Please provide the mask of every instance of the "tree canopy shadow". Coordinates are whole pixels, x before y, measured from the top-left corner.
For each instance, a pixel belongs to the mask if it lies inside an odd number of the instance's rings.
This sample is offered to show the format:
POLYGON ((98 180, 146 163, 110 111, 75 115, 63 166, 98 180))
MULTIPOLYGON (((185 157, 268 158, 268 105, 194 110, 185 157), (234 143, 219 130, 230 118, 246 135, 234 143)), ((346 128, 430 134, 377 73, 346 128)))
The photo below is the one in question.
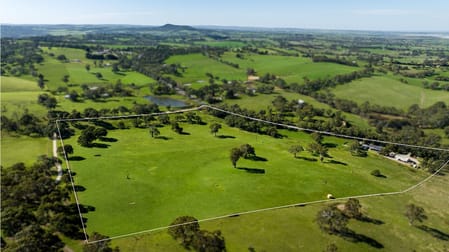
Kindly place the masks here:
POLYGON ((119 140, 115 138, 104 137, 100 137, 100 141, 107 142, 116 142, 119 140))
POLYGON ((324 143, 322 144, 324 147, 331 148, 336 148, 338 145, 334 143, 324 143))
POLYGON ((243 167, 239 167, 236 169, 243 170, 244 170, 249 173, 260 174, 265 174, 265 169, 257 168, 251 168, 243 167))
POLYGON ((110 145, 109 144, 99 143, 93 143, 89 146, 92 147, 96 148, 100 148, 104 149, 109 148, 110 145))
POLYGON ((267 159, 266 158, 254 155, 255 156, 249 156, 247 159, 249 160, 261 162, 265 162, 269 160, 267 159))
POLYGON ((76 192, 82 192, 86 190, 87 189, 83 186, 79 185, 74 185, 74 188, 76 192))
POLYGON ((449 234, 443 232, 437 229, 429 227, 425 225, 419 225, 421 226, 416 226, 417 228, 426 232, 432 236, 438 239, 446 241, 449 241, 449 234))
POLYGON ((170 140, 173 138, 170 137, 162 136, 158 136, 154 138, 157 139, 166 140, 170 140))
POLYGON ((319 160, 315 158, 303 157, 296 157, 296 159, 301 159, 306 161, 315 162, 319 160))
POLYGON ((381 220, 376 219, 368 217, 368 216, 363 215, 361 216, 356 218, 358 221, 370 223, 377 225, 381 225, 385 223, 381 220))
POLYGON ((224 139, 235 139, 236 137, 235 136, 225 135, 221 135, 217 136, 217 138, 224 139))
POLYGON ((117 129, 116 127, 111 124, 111 123, 100 120, 96 120, 92 121, 94 125, 101 127, 102 127, 108 130, 112 130, 117 129))
POLYGON ((184 135, 192 135, 188 132, 182 132, 179 134, 184 135))
POLYGON ((341 162, 342 161, 333 160, 329 160, 328 163, 332 164, 336 164, 340 165, 347 166, 347 163, 341 162))
POLYGON ((67 158, 69 159, 67 160, 72 161, 82 161, 86 159, 87 158, 85 158, 81 156, 71 156, 67 158))
POLYGON ((375 248, 382 249, 380 248, 384 248, 384 245, 372 238, 362 234, 359 234, 349 229, 343 232, 337 234, 347 240, 351 242, 357 243, 362 242, 367 244, 375 248))

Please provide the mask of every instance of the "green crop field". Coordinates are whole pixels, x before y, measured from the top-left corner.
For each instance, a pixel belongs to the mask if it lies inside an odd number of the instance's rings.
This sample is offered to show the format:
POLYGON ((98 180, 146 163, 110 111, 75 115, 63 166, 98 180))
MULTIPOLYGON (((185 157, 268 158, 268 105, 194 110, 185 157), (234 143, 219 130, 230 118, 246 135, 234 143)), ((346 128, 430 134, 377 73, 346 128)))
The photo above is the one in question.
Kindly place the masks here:
POLYGON ((348 84, 338 86, 331 91, 338 97, 355 101, 361 104, 362 102, 368 101, 373 104, 377 104, 385 106, 391 106, 404 109, 409 108, 412 104, 417 104, 422 107, 427 107, 439 101, 445 101, 448 105, 449 97, 449 92, 443 91, 438 91, 426 89, 413 85, 409 85, 385 76, 378 76, 354 81, 348 84))
POLYGON ((75 182, 87 189, 78 193, 82 204, 95 206, 96 210, 85 215, 88 219, 88 231, 96 231, 112 236, 124 234, 168 225, 176 217, 182 215, 191 215, 200 219, 251 210, 326 198, 327 193, 331 193, 338 197, 399 190, 404 189, 423 178, 425 174, 419 171, 412 171, 406 167, 371 153, 368 158, 354 158, 345 147, 345 139, 325 138, 324 142, 333 146, 328 153, 333 157, 322 163, 305 151, 296 160, 287 150, 293 144, 299 143, 305 146, 312 141, 307 134, 283 131, 284 139, 278 139, 245 132, 224 126, 218 134, 226 137, 220 138, 210 135, 208 126, 182 124, 187 135, 174 134, 168 127, 161 128, 161 135, 167 139, 152 139, 146 129, 135 129, 110 131, 109 137, 118 141, 106 143, 108 148, 85 148, 77 146, 75 137, 65 141, 75 146, 75 156, 84 157, 83 161, 71 161, 71 168, 76 173, 75 182), (239 169, 233 169, 228 157, 230 149, 248 143, 255 147, 257 155, 266 161, 241 160, 238 164, 239 169), (373 177, 369 172, 374 169, 379 169, 388 177, 384 179, 373 177), (248 172, 243 169, 256 172, 248 172))

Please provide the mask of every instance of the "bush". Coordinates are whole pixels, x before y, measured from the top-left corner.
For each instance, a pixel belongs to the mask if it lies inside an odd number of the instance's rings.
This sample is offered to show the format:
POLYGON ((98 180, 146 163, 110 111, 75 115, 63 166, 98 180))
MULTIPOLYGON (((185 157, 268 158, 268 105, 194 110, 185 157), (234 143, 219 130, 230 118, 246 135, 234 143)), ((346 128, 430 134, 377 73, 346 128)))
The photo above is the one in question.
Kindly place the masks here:
POLYGON ((371 173, 371 175, 375 176, 376 177, 382 177, 383 176, 380 171, 381 170, 375 169, 377 170, 373 170, 371 173))

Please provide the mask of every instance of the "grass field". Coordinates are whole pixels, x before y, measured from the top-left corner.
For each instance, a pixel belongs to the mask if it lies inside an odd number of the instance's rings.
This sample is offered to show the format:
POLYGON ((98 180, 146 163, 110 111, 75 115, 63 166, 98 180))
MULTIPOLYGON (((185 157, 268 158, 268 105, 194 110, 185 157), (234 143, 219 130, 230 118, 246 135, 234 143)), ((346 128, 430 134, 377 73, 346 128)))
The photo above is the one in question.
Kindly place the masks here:
MULTIPOLYGON (((200 223, 201 228, 211 231, 216 230, 221 230, 226 242, 227 251, 247 251, 250 246, 257 251, 325 251, 327 245, 333 243, 337 245, 339 251, 380 251, 364 242, 351 242, 337 236, 333 236, 322 233, 314 221, 316 214, 325 204, 319 204, 298 208, 289 208, 280 210, 270 211, 200 223)), ((416 190, 402 195, 386 196, 360 200, 363 214, 384 223, 379 225, 351 220, 349 227, 356 232, 371 238, 383 245, 385 251, 446 251, 448 247, 447 241, 434 237, 431 232, 426 232, 410 225, 404 215, 405 205, 413 203, 423 207, 429 217, 423 224, 443 234, 449 235, 448 221, 449 212, 445 211, 449 206, 449 200, 435 200, 436 196, 441 199, 449 197, 449 193, 445 188, 449 180, 449 176, 437 176, 416 190), (435 197, 429 197, 430 193, 435 197)), ((121 251, 186 251, 163 230, 156 233, 121 239, 114 240, 112 245, 121 247, 121 251)))
POLYGON ((173 56, 166 60, 166 64, 174 64, 178 63, 187 68, 185 72, 181 72, 183 76, 181 77, 172 77, 177 81, 183 83, 191 83, 193 84, 198 81, 204 81, 204 85, 208 83, 208 78, 205 73, 210 73, 217 76, 221 79, 225 78, 229 80, 246 80, 246 69, 237 69, 227 65, 221 63, 215 60, 209 58, 201 54, 189 54, 187 55, 181 55, 173 56))
POLYGON ((36 162, 38 156, 43 155, 52 155, 51 148, 52 148, 51 141, 47 138, 35 138, 23 136, 10 136, 5 133, 2 133, 1 140, 1 166, 8 167, 19 162, 23 162, 27 165, 30 165, 36 162))
POLYGON ((146 129, 135 129, 110 131, 109 137, 117 139, 117 142, 107 143, 109 148, 81 148, 76 143, 76 137, 64 142, 75 146, 75 155, 86 159, 81 161, 71 161, 71 167, 76 173, 75 182, 87 189, 78 193, 82 204, 94 206, 96 210, 85 215, 88 219, 88 232, 95 231, 111 236, 124 234, 168 225, 175 217, 182 215, 192 215, 200 219, 238 212, 320 199, 324 199, 328 193, 332 193, 337 197, 398 190, 403 189, 423 178, 423 173, 417 172, 373 154, 368 158, 353 158, 344 145, 345 140, 326 137, 324 142, 337 145, 328 152, 333 158, 321 163, 307 153, 300 154, 304 159, 295 159, 287 150, 289 146, 298 142, 305 146, 312 140, 307 134, 282 131, 287 137, 279 139, 243 132, 237 129, 225 127, 218 133, 229 137, 225 138, 212 137, 207 126, 183 125, 184 129, 191 135, 177 135, 167 127, 161 128, 161 135, 169 140, 152 139, 146 129), (260 161, 240 160, 238 164, 239 168, 248 168, 265 174, 250 173, 244 170, 232 168, 228 157, 230 148, 249 143, 255 147, 257 155, 268 160, 264 162, 260 161), (384 180, 370 176, 370 171, 377 168, 388 177, 384 180))
MULTIPOLYGON (((99 84, 110 83, 115 84, 120 79, 124 85, 133 83, 137 85, 142 85, 155 82, 153 79, 137 72, 121 72, 113 73, 110 65, 115 62, 111 60, 103 60, 104 67, 96 67, 94 64, 94 60, 87 59, 85 56, 85 51, 80 49, 62 48, 58 47, 52 48, 42 47, 43 51, 49 53, 53 53, 56 57, 51 57, 48 55, 44 55, 45 61, 37 67, 39 72, 41 72, 45 77, 47 88, 53 90, 60 86, 64 86, 66 84, 62 81, 63 75, 69 75, 69 83, 78 84, 99 84), (61 54, 65 55, 68 59, 68 63, 62 63, 55 58, 61 54), (99 80, 95 74, 100 72, 103 77, 99 80), (87 71, 85 67, 88 63, 91 67, 90 71, 87 71)), ((97 61, 98 65, 101 61, 97 61)))
POLYGON ((23 79, 15 77, 1 76, 0 75, 1 91, 2 92, 7 92, 28 91, 38 91, 40 90, 37 84, 37 81, 33 82, 33 81, 23 79))
POLYGON ((421 107, 427 107, 439 101, 445 101, 447 105, 449 102, 449 92, 443 91, 438 91, 426 89, 413 85, 408 85, 385 76, 377 76, 375 77, 362 79, 343 85, 339 85, 331 91, 338 97, 352 100, 356 102, 361 103, 368 101, 372 104, 378 104, 384 106, 393 106, 398 108, 407 109, 413 104, 417 104, 421 107))

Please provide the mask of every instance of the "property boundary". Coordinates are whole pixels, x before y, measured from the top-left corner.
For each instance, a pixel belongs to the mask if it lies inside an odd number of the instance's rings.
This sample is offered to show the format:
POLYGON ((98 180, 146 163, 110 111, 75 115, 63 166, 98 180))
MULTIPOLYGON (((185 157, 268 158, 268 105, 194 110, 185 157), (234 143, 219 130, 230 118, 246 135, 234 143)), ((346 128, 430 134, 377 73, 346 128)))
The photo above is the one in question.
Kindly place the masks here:
MULTIPOLYGON (((438 148, 434 147, 407 144, 381 140, 358 137, 341 134, 327 131, 323 131, 299 127, 291 125, 273 122, 240 114, 208 105, 203 105, 193 108, 155 113, 135 115, 98 117, 94 118, 86 117, 87 118, 61 119, 55 120, 59 136, 61 136, 59 124, 61 122, 86 121, 96 120, 119 119, 124 119, 137 118, 167 114, 176 114, 194 111, 198 111, 204 109, 210 109, 237 116, 251 120, 286 128, 302 131, 319 133, 325 135, 349 139, 401 146, 422 149, 438 151, 449 152, 449 149, 438 148)), ((416 189, 431 179, 439 173, 449 164, 449 160, 448 160, 433 173, 418 183, 410 187, 400 191, 350 196, 332 199, 303 202, 281 206, 259 209, 209 218, 198 220, 198 223, 216 220, 238 215, 244 215, 262 212, 266 211, 275 210, 304 205, 309 205, 348 199, 351 198, 364 198, 396 195, 406 193, 416 189)), ((75 190, 75 186, 69 162, 67 158, 65 158, 66 165, 78 210, 79 215, 85 239, 85 244, 91 244, 100 242, 148 233, 166 229, 173 227, 191 224, 195 222, 191 222, 168 226, 145 230, 94 241, 89 241, 88 236, 81 211, 78 197, 75 190)), ((60 137, 61 146, 64 147, 63 139, 60 137)), ((66 152, 63 157, 67 157, 66 152)))

